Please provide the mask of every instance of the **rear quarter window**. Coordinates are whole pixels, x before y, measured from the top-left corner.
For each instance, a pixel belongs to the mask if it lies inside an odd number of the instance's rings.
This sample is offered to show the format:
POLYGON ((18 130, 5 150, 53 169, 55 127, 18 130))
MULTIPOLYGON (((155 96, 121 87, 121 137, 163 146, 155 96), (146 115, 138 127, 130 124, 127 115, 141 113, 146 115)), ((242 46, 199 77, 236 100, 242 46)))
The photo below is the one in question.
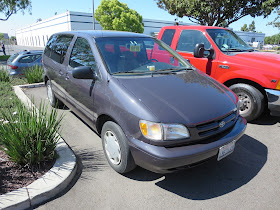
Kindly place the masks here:
POLYGON ((163 34, 161 40, 167 44, 167 45, 171 46, 172 41, 175 33, 175 29, 166 29, 163 34))
POLYGON ((44 54, 48 57, 57 62, 62 64, 64 60, 67 50, 73 38, 73 36, 71 35, 55 35, 51 36, 45 48, 44 54))

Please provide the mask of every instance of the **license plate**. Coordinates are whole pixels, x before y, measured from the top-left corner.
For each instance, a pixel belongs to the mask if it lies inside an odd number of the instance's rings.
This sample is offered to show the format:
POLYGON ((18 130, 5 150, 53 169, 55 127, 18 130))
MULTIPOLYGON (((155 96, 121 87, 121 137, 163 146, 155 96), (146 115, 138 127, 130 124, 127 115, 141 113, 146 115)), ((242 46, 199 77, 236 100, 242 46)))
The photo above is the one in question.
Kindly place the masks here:
POLYGON ((219 151, 217 160, 219 161, 227 156, 233 152, 235 147, 235 141, 233 141, 219 148, 219 151))

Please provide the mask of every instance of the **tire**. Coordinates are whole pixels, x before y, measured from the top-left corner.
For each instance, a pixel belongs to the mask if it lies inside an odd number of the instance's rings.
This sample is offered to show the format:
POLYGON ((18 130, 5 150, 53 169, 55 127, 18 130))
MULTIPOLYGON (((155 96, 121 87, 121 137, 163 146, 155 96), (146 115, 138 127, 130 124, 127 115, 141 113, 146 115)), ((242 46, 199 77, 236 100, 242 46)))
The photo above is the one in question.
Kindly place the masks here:
POLYGON ((51 106, 57 108, 62 108, 64 105, 60 100, 56 98, 52 89, 52 85, 49 79, 46 84, 47 92, 48 99, 50 103, 51 106))
POLYGON ((129 148, 128 141, 120 126, 112 121, 108 121, 103 125, 101 134, 103 149, 107 160, 111 167, 117 172, 121 174, 127 173, 128 172, 134 169, 136 166, 132 156, 129 148))
POLYGON ((240 102, 240 109, 239 111, 241 116, 245 118, 248 121, 252 121, 256 119, 261 115, 263 111, 265 106, 264 95, 256 88, 250 85, 246 84, 238 83, 240 84, 236 84, 229 87, 238 97, 240 102))

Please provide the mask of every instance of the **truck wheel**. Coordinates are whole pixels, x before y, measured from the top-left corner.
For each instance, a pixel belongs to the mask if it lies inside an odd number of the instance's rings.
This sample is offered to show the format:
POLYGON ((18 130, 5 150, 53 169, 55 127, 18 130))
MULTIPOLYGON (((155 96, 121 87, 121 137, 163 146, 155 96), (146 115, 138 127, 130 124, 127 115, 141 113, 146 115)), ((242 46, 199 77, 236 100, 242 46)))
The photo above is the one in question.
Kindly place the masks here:
POLYGON ((53 107, 60 108, 64 106, 64 104, 58 99, 56 97, 53 92, 52 87, 50 80, 48 80, 46 84, 47 89, 47 93, 48 99, 50 103, 51 106, 53 107))
POLYGON ((136 167, 135 163, 129 149, 128 141, 120 126, 112 121, 108 121, 103 125, 101 134, 103 149, 107 160, 111 167, 117 172, 121 174, 127 173, 128 172, 132 170, 136 167))
POLYGON ((240 109, 239 111, 241 116, 245 118, 247 121, 251 121, 257 119, 262 113, 264 109, 264 97, 262 93, 257 89, 251 85, 239 83, 240 84, 236 84, 229 87, 238 97, 240 102, 240 109))

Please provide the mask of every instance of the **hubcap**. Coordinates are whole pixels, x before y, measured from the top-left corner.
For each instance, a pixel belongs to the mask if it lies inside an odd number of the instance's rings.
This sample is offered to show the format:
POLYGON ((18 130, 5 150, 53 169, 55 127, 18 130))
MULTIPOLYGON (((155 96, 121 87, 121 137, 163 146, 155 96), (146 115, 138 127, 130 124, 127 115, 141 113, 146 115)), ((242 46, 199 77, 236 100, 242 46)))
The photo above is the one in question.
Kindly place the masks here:
POLYGON ((240 110, 239 110, 241 115, 246 114, 251 109, 252 105, 252 100, 250 96, 244 92, 240 92, 242 93, 237 93, 238 99, 239 97, 240 105, 240 110))
POLYGON ((50 85, 47 85, 47 93, 49 101, 52 105, 53 102, 53 93, 50 85))
POLYGON ((109 131, 108 130, 105 134, 104 139, 105 147, 105 151, 111 163, 115 164, 116 165, 120 164, 121 160, 121 155, 120 146, 118 141, 117 138, 113 132, 109 131))

